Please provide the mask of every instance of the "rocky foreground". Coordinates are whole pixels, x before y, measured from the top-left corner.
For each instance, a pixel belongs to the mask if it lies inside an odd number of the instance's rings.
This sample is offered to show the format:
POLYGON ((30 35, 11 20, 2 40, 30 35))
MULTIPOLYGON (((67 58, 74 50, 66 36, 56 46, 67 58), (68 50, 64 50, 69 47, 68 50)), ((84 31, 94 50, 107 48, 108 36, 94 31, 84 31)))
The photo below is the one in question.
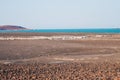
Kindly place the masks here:
POLYGON ((4 65, 6 64, 0 64, 0 79, 3 80, 120 80, 120 63, 111 63, 106 62, 102 63, 98 63, 100 64, 96 63, 66 63, 50 64, 42 64, 38 63, 28 64, 10 64, 4 65))

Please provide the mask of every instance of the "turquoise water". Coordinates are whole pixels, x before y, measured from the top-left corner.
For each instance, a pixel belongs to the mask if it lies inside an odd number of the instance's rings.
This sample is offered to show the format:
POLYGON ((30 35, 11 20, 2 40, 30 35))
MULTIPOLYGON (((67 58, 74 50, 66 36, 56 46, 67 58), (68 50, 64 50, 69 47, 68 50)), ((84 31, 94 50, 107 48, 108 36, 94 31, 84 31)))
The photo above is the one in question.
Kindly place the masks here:
POLYGON ((120 28, 116 28, 112 29, 45 29, 31 30, 33 29, 29 30, 0 30, 0 33, 7 33, 11 32, 9 33, 14 32, 22 32, 25 33, 23 32, 27 33, 25 32, 30 33, 30 32, 37 33, 57 33, 55 32, 61 33, 59 32, 64 33, 120 33, 120 28))

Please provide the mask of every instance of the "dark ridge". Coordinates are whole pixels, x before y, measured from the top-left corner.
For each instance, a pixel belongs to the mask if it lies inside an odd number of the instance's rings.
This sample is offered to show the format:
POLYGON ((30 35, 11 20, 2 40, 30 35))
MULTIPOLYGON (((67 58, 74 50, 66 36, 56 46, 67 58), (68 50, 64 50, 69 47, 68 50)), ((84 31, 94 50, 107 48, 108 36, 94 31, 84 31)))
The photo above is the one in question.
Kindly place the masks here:
POLYGON ((2 25, 1 27, 0 25, 0 30, 20 30, 27 29, 27 28, 20 26, 8 25, 2 25))

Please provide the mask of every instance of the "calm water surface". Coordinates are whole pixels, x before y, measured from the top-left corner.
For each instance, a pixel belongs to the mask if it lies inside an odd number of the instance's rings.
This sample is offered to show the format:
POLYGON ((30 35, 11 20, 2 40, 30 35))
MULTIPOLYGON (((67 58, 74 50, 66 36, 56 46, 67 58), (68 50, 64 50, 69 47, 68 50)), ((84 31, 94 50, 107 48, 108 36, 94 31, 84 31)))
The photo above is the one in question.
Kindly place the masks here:
POLYGON ((22 33, 26 32, 24 33, 28 32, 27 33, 31 32, 38 33, 52 33, 56 32, 54 33, 58 32, 59 34, 59 32, 64 33, 120 33, 120 28, 116 28, 112 29, 40 29, 32 30, 34 29, 28 30, 0 30, 0 33, 4 33, 15 32, 24 32, 22 33))

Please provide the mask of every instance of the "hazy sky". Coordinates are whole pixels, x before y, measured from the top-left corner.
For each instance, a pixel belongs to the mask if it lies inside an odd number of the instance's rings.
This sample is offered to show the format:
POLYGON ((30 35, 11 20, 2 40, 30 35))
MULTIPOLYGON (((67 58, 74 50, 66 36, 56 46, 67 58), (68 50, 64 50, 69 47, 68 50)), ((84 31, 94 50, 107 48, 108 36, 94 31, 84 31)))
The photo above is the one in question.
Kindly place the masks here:
POLYGON ((108 28, 115 27, 120 28, 120 0, 0 0, 0 25, 17 25, 24 26, 28 28, 38 29, 47 28, 108 28))

